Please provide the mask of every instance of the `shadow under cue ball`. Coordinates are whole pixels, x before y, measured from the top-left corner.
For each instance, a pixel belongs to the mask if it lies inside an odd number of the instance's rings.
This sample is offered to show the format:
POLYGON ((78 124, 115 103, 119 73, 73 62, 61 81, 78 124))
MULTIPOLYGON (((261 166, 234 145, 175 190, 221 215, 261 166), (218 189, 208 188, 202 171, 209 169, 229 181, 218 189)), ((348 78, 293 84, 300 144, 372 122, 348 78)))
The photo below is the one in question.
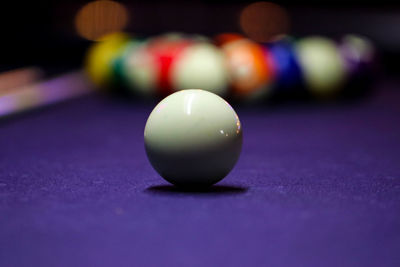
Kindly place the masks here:
POLYGON ((212 185, 223 179, 233 168, 239 158, 242 146, 242 128, 238 116, 230 105, 222 98, 213 93, 198 89, 189 89, 174 93, 162 100, 151 113, 146 124, 144 134, 145 149, 149 160, 154 169, 167 181, 178 186, 187 187, 200 187, 212 185))

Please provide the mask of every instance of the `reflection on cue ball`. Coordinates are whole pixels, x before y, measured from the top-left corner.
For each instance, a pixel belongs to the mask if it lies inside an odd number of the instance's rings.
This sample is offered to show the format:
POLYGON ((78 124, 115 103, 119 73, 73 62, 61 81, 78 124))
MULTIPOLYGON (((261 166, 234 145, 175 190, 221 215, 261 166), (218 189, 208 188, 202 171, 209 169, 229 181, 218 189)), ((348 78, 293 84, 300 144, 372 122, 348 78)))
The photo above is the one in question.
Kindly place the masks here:
POLYGON ((145 126, 144 137, 146 153, 151 164, 162 177, 171 183, 180 186, 209 186, 221 180, 232 170, 240 155, 242 144, 242 128, 238 116, 230 105, 222 98, 210 92, 197 89, 190 89, 177 92, 163 99, 152 111, 145 126))

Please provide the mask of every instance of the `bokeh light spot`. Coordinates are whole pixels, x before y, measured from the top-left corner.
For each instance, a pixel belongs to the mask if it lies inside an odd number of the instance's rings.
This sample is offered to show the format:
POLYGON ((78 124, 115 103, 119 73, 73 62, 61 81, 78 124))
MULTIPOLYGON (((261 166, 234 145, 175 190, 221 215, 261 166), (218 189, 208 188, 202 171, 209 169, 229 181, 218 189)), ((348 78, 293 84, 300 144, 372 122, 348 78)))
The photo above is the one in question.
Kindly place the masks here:
POLYGON ((119 3, 114 1, 104 0, 100 0, 91 2, 83 6, 78 12, 75 18, 75 24, 77 32, 80 36, 86 39, 91 40, 97 40, 105 35, 123 30, 128 23, 129 17, 126 7, 119 3))
POLYGON ((241 28, 246 35, 250 38, 258 42, 268 42, 275 39, 278 36, 288 33, 290 27, 290 23, 289 16, 286 10, 282 7, 276 4, 269 2, 255 2, 245 7, 241 12, 239 22, 241 28))

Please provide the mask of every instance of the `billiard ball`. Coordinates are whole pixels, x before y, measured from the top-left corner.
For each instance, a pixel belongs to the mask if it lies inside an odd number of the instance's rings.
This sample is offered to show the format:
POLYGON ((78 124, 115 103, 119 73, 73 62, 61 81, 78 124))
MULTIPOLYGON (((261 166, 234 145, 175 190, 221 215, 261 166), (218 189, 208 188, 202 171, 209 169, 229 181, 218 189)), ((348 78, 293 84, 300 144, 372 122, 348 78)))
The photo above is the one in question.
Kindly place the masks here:
POLYGON ((125 70, 126 65, 125 62, 130 56, 132 54, 140 47, 143 41, 136 39, 132 39, 122 47, 120 52, 112 64, 113 73, 112 74, 117 85, 121 87, 122 89, 128 93, 132 93, 133 91, 134 90, 129 90, 129 88, 131 84, 129 79, 131 78, 126 74, 131 73, 125 70))
POLYGON ((240 155, 242 144, 242 127, 238 117, 234 110, 224 99, 213 93, 204 90, 194 89, 188 89, 171 94, 160 102, 151 113, 147 121, 144 132, 145 149, 149 160, 154 169, 167 181, 178 186, 209 186, 221 180, 232 170, 240 155))
POLYGON ((192 40, 187 39, 182 37, 177 39, 171 38, 168 36, 154 39, 149 46, 150 52, 153 56, 157 66, 158 73, 156 82, 157 80, 158 91, 161 96, 165 96, 171 94, 174 90, 170 75, 171 73, 171 69, 176 62, 176 61, 180 56, 184 49, 192 44, 192 40))
POLYGON ((263 99, 271 92, 273 77, 273 70, 270 56, 267 50, 263 49, 262 46, 248 39, 240 39, 238 40, 230 41, 226 43, 221 47, 227 58, 228 68, 230 75, 232 87, 233 97, 237 99, 252 102, 263 99))
POLYGON ((156 63, 148 48, 148 41, 145 41, 140 44, 134 49, 128 50, 122 60, 121 65, 121 71, 129 89, 131 90, 133 94, 148 98, 155 97, 157 94, 156 86, 157 76, 157 68, 156 63))
POLYGON ((109 88, 109 86, 114 84, 115 80, 113 73, 113 66, 114 62, 121 52, 123 47, 129 42, 130 38, 127 34, 123 33, 114 33, 105 36, 92 45, 89 49, 86 56, 85 63, 85 69, 89 77, 93 82, 96 85, 103 88, 109 88))
POLYGON ((370 67, 374 60, 375 56, 375 50, 372 42, 365 37, 358 35, 352 34, 348 34, 343 36, 341 41, 339 45, 340 52, 345 61, 345 66, 347 70, 351 75, 359 73, 365 71, 370 67))
POLYGON ((307 37, 302 39, 297 42, 295 47, 297 55, 304 77, 305 83, 312 95, 324 98, 330 98, 339 94, 342 87, 346 80, 346 73, 345 64, 334 41, 323 37, 315 36, 307 37))
POLYGON ((188 46, 183 49, 171 66, 169 77, 172 87, 174 91, 191 88, 201 88, 224 97, 227 93, 229 81, 229 74, 227 68, 226 60, 223 53, 215 46, 207 42, 200 41, 188 46))
POLYGON ((374 65, 376 53, 373 43, 365 37, 353 34, 348 34, 343 37, 339 44, 339 48, 343 59, 344 59, 346 70, 350 77, 343 91, 343 97, 348 98, 355 98, 363 95, 367 93, 372 89, 374 82, 374 65))
POLYGON ((272 63, 274 70, 276 78, 275 82, 277 87, 281 90, 287 90, 295 88, 301 86, 302 82, 302 75, 298 60, 294 51, 292 43, 283 39, 282 41, 271 43, 266 46, 272 58, 272 63))

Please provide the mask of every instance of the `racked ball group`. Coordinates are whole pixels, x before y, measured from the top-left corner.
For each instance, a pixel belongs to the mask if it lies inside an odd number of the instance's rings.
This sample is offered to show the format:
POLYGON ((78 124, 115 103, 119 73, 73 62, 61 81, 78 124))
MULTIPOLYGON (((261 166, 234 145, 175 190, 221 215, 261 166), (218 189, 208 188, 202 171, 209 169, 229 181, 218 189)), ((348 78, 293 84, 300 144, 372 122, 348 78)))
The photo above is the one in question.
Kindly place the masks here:
MULTIPOLYGON (((105 37, 90 48, 86 62, 86 68, 89 75, 96 84, 103 88, 122 87, 133 96, 153 98, 164 97, 177 91, 192 88, 200 88, 239 102, 261 102, 279 95, 294 96, 298 94, 320 99, 335 99, 346 94, 359 84, 353 83, 354 80, 369 81, 371 66, 374 60, 374 49, 371 43, 365 38, 353 35, 346 35, 339 41, 317 36, 304 37, 297 40, 287 36, 268 43, 258 43, 238 34, 219 34, 212 40, 197 35, 167 34, 146 39, 130 38, 125 34, 117 33, 105 37)), ((369 86, 366 82, 361 89, 369 86)))

